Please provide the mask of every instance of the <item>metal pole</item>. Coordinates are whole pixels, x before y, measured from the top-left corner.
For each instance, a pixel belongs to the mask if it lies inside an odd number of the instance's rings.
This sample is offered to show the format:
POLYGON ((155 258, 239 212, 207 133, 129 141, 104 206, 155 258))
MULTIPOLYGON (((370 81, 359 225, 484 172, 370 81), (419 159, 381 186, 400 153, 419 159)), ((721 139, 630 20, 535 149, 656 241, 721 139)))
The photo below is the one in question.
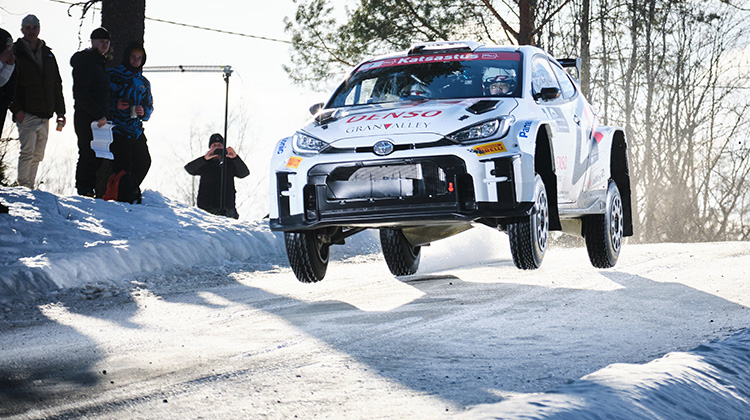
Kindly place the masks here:
POLYGON ((221 170, 220 185, 220 214, 227 216, 226 211, 226 206, 225 202, 226 198, 226 179, 227 175, 226 162, 227 133, 228 129, 228 108, 229 86, 229 77, 231 74, 231 70, 225 68, 224 73, 224 79, 226 83, 225 108, 224 129, 223 150, 220 165, 221 170))

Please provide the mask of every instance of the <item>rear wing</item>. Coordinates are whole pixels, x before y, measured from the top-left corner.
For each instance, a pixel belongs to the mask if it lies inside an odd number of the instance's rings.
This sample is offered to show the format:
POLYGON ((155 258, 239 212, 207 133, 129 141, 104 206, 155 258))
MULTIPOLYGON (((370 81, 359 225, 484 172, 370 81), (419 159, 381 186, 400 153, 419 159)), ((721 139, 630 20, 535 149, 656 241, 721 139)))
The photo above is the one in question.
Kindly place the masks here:
POLYGON ((565 58, 557 60, 560 65, 564 68, 576 68, 576 73, 575 77, 580 80, 581 70, 581 58, 565 58))

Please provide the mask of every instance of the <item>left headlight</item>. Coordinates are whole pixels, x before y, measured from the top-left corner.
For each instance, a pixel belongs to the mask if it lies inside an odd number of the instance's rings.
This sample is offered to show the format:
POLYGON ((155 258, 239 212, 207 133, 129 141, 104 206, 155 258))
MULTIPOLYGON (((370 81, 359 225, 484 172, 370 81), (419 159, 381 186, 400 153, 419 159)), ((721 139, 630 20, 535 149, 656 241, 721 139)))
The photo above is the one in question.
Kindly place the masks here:
POLYGON ((318 154, 324 149, 329 146, 326 142, 306 134, 300 132, 296 132, 293 137, 293 147, 295 152, 299 154, 318 154))
POLYGON ((493 136, 502 137, 506 135, 512 125, 515 121, 515 117, 511 116, 503 116, 503 117, 478 124, 453 133, 447 136, 450 139, 459 143, 464 143, 482 140, 493 136))

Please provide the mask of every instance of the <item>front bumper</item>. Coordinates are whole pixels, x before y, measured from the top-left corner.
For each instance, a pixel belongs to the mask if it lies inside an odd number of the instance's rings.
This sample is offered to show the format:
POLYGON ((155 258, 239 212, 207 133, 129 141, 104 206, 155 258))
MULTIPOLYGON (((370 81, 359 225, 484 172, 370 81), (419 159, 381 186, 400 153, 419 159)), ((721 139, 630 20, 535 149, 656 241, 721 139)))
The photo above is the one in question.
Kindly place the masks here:
POLYGON ((270 219, 270 229, 277 231, 293 231, 317 229, 322 227, 339 226, 376 228, 381 227, 405 227, 443 224, 461 221, 479 221, 491 225, 501 225, 504 220, 530 214, 533 203, 518 201, 515 184, 518 168, 517 156, 507 156, 484 160, 487 173, 477 174, 478 179, 470 173, 464 160, 457 156, 445 155, 392 159, 381 159, 317 164, 309 169, 300 183, 300 174, 289 171, 275 172, 276 198, 278 202, 279 217, 270 219), (491 188, 493 201, 478 201, 476 192, 477 188, 491 188), (293 200, 302 200, 301 211, 292 213, 293 200))

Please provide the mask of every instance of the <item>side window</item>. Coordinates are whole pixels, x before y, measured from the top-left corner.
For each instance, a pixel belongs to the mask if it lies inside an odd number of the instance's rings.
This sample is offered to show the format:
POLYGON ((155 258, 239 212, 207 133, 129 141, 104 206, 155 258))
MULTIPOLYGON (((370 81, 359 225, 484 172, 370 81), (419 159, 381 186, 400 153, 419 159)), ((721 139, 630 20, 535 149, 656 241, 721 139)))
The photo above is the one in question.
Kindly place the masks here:
POLYGON ((532 92, 535 94, 541 93, 542 88, 552 87, 560 89, 560 86, 547 60, 542 57, 536 57, 532 63, 532 92))
POLYGON ((553 63, 551 66, 556 75, 558 80, 561 87, 561 94, 563 98, 568 99, 572 98, 576 94, 576 89, 573 84, 568 75, 562 68, 557 65, 553 63))

